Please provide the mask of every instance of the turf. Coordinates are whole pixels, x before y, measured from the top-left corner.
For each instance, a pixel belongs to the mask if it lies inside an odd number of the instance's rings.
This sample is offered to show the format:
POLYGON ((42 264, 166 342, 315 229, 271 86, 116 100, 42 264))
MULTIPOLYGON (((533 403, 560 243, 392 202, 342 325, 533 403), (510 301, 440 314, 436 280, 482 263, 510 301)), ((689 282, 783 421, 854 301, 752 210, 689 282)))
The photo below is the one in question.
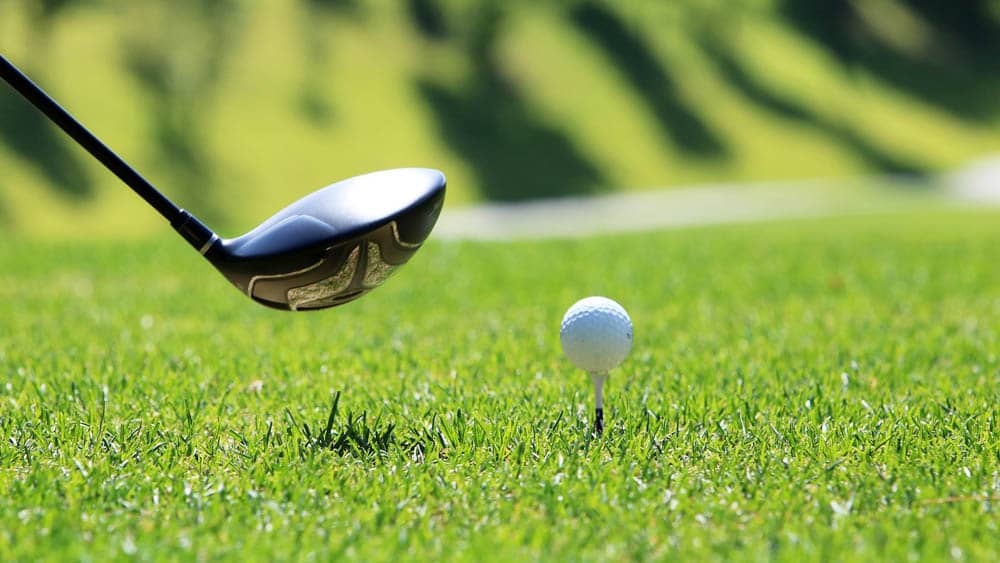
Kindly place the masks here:
POLYGON ((595 560, 637 558, 813 560, 996 559, 1000 406, 998 400, 1000 215, 985 212, 939 213, 692 229, 649 235, 509 244, 433 242, 379 292, 346 307, 320 314, 289 315, 253 306, 173 238, 141 243, 45 243, 22 240, 0 248, 0 560, 327 559, 340 556, 366 560, 595 560), (633 313, 636 339, 632 356, 608 381, 607 435, 592 438, 589 382, 559 355, 557 328, 562 313, 576 298, 595 293, 615 297, 633 313))
MULTIPOLYGON (((839 58, 812 31, 801 29, 781 13, 780 5, 817 3, 767 0, 650 2, 607 0, 589 4, 607 9, 575 10, 582 2, 508 2, 457 0, 310 0, 246 1, 0 0, 0 48, 98 135, 173 199, 220 231, 234 233, 251 228, 288 203, 334 181, 378 169, 429 165, 448 173, 450 205, 488 200, 697 185, 951 170, 1000 151, 1000 72, 975 67, 961 50, 931 65, 904 62, 937 59, 921 49, 928 40, 912 37, 917 51, 881 66, 839 58), (442 5, 447 35, 433 40, 419 30, 407 5, 442 5), (503 17, 483 17, 486 6, 503 6, 503 17), (42 5, 51 9, 51 19, 39 21, 42 5)), ((141 203, 95 162, 0 84, 0 229, 41 237, 159 235, 141 203)), ((894 0, 868 6, 869 20, 892 30, 902 19, 873 13, 902 5, 894 0)), ((850 11, 869 2, 818 3, 817 10, 850 11)), ((949 46, 962 34, 941 39, 949 46)))

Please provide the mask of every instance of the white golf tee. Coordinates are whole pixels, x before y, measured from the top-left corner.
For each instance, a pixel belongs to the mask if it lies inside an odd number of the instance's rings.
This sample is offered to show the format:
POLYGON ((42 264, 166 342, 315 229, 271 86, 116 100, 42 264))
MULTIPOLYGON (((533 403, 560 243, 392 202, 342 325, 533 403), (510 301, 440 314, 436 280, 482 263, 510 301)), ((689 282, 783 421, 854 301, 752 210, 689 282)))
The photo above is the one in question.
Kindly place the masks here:
POLYGON ((594 386, 595 406, 595 433, 599 436, 603 434, 603 387, 607 376, 607 372, 596 372, 590 374, 594 386))

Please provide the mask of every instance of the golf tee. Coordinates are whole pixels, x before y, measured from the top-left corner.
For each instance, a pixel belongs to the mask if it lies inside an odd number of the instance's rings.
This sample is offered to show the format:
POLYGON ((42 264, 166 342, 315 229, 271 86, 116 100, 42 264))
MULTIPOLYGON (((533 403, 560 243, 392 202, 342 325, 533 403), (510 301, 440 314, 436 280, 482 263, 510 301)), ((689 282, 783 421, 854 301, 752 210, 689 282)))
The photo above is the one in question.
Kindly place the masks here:
POLYGON ((607 373, 590 373, 594 387, 595 405, 595 433, 599 436, 603 434, 604 425, 603 414, 603 386, 607 376, 607 373))

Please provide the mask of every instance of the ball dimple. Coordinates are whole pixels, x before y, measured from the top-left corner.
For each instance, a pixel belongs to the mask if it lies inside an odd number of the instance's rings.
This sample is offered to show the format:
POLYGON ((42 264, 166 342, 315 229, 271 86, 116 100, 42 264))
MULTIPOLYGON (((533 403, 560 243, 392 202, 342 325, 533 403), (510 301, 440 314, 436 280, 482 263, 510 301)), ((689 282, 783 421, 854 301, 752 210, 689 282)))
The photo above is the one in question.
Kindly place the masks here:
POLYGON ((565 355, 579 368, 592 373, 602 373, 614 368, 623 361, 631 349, 633 336, 631 320, 623 307, 613 300, 603 297, 594 296, 582 299, 569 308, 563 318, 560 329, 560 339, 565 355))

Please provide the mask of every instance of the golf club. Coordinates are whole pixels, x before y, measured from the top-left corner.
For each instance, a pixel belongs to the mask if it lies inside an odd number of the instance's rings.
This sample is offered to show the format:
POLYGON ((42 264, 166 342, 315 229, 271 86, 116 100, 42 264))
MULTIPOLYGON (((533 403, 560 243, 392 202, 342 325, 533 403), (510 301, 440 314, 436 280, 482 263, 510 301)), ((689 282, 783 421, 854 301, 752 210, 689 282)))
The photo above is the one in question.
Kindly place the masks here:
POLYGON ((1 54, 0 71, 2 78, 168 220, 172 227, 243 293, 265 306, 285 310, 315 310, 348 303, 380 285, 418 250, 431 231, 443 206, 446 183, 445 176, 436 169, 408 168, 381 171, 346 179, 299 199, 242 236, 224 240, 194 216, 173 203, 89 131, 1 54))

